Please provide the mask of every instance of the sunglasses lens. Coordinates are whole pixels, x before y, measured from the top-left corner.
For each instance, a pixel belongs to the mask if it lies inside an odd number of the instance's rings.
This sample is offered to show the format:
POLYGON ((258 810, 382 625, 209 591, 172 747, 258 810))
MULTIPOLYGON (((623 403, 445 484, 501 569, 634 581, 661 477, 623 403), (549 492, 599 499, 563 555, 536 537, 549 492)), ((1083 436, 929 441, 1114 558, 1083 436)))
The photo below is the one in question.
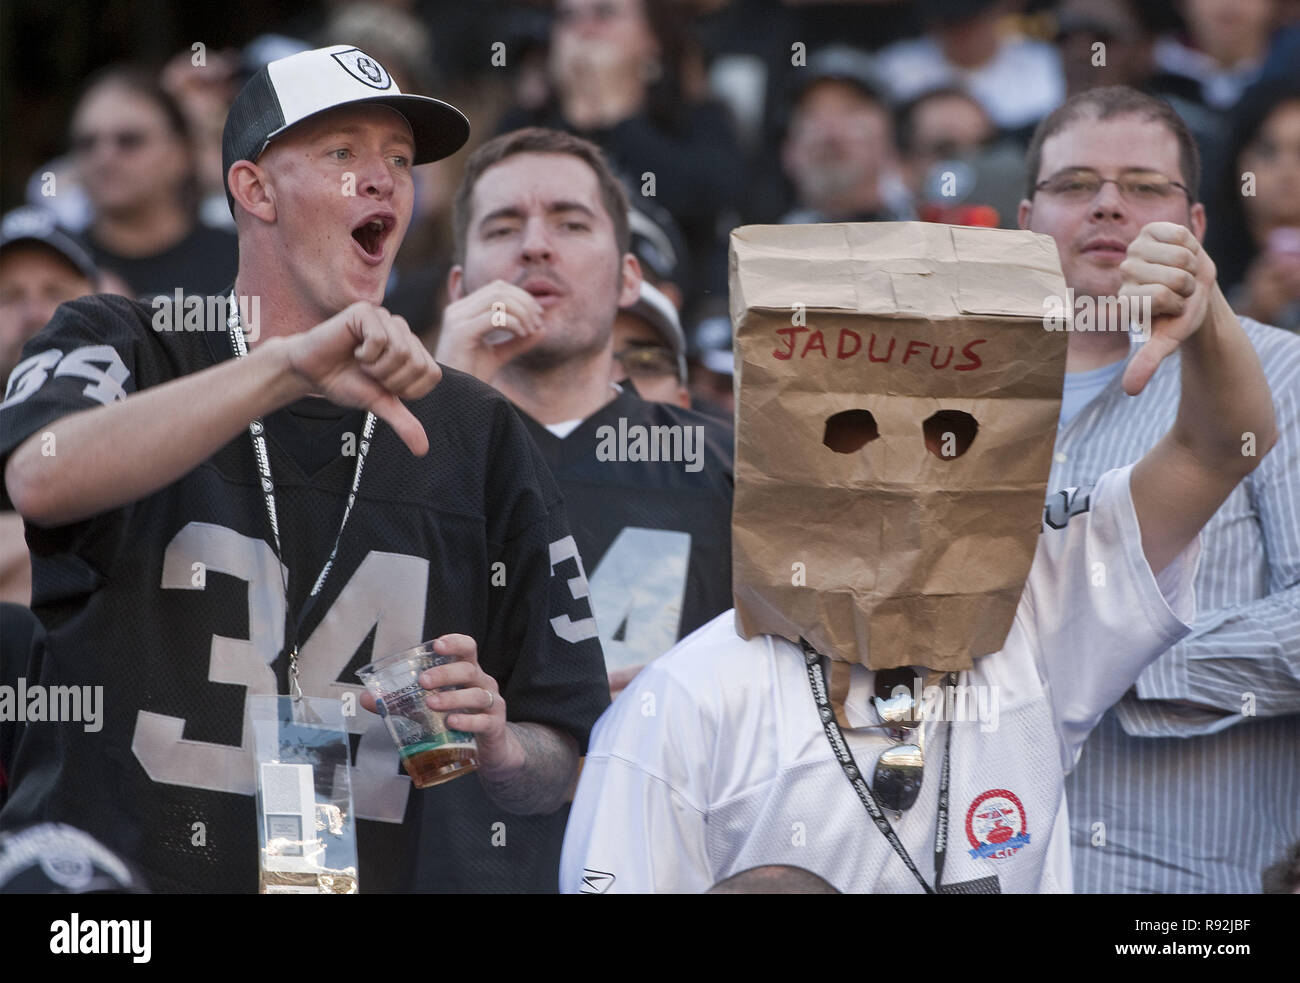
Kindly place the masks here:
POLYGON ((877 761, 872 786, 872 792, 883 807, 891 811, 900 812, 907 810, 916 802, 922 786, 923 776, 923 751, 918 745, 906 744, 887 749, 877 761))

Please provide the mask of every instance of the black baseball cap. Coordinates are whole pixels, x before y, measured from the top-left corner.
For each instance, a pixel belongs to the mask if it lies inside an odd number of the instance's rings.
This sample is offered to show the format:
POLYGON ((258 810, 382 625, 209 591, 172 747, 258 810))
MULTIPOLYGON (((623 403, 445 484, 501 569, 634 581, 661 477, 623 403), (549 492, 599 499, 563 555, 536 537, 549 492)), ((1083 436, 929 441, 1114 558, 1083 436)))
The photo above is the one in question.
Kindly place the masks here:
POLYGON ((661 207, 646 200, 639 200, 629 208, 628 219, 630 238, 630 250, 637 258, 643 267, 652 273, 656 282, 665 280, 677 283, 685 253, 685 246, 679 229, 671 215, 661 207))
POLYGON ((730 318, 725 315, 715 315, 704 318, 696 325, 692 340, 692 353, 695 359, 707 369, 717 374, 734 375, 733 333, 730 318))
MULTIPOLYGON (((269 62, 258 70, 239 92, 229 111, 223 133, 223 173, 228 176, 230 167, 239 160, 256 161, 269 143, 294 125, 339 106, 373 104, 389 107, 404 116, 411 128, 415 145, 413 164, 429 163, 452 155, 466 143, 470 131, 468 119, 455 107, 431 97, 403 94, 380 62, 355 47, 343 44, 300 52, 269 62)), ((227 185, 227 197, 233 214, 234 204, 227 185)))
POLYGON ((29 206, 22 206, 7 213, 0 222, 0 252, 13 244, 30 241, 40 243, 57 254, 94 285, 98 276, 96 265, 88 252, 67 233, 60 229, 53 214, 43 209, 29 206))

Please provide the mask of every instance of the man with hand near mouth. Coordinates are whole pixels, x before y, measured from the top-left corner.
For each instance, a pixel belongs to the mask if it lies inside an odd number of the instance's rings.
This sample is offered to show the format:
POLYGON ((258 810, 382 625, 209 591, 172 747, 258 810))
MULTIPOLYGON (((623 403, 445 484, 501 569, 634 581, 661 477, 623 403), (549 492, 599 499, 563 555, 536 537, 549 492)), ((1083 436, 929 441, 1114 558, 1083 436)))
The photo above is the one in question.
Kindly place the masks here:
POLYGON ((642 281, 637 303, 620 311, 614 326, 614 374, 619 383, 630 383, 643 399, 690 408, 690 395, 687 389, 686 340, 675 306, 668 297, 647 281, 642 281))
POLYGON ((382 720, 365 712, 349 718, 361 889, 368 892, 406 888, 412 863, 408 803, 417 799, 463 830, 437 846, 450 857, 441 890, 526 887, 530 853, 541 849, 521 827, 511 827, 513 874, 484 874, 485 858, 497 861, 488 826, 502 814, 548 813, 564 802, 591 724, 607 702, 600 651, 557 490, 529 437, 501 395, 459 372, 443 372, 403 321, 379 306, 414 204, 411 166, 451 155, 465 143, 469 125, 459 110, 431 98, 402 94, 378 61, 340 44, 272 61, 244 87, 230 110, 223 139, 227 191, 241 240, 239 273, 218 319, 182 332, 144 304, 102 295, 65 304, 26 348, 0 407, 2 494, 24 516, 33 553, 33 608, 49 632, 38 666, 43 685, 103 684, 108 720, 96 735, 75 724, 31 724, 22 734, 0 830, 53 819, 84 829, 137 865, 154 891, 252 892, 259 881, 252 736, 244 727, 247 695, 289 693, 336 698, 361 691, 354 671, 365 662, 436 637, 456 662, 428 673, 429 689, 461 688, 435 697, 453 727, 476 734, 479 775, 412 795, 382 720))
POLYGON ((634 386, 611 384, 616 316, 640 301, 641 267, 631 252, 627 198, 596 146, 562 131, 532 128, 502 134, 480 147, 470 158, 454 203, 455 250, 437 355, 441 363, 463 369, 501 390, 520 412, 560 486, 591 587, 592 603, 614 695, 647 663, 731 604, 730 516, 733 480, 731 428, 693 410, 640 399, 634 386))

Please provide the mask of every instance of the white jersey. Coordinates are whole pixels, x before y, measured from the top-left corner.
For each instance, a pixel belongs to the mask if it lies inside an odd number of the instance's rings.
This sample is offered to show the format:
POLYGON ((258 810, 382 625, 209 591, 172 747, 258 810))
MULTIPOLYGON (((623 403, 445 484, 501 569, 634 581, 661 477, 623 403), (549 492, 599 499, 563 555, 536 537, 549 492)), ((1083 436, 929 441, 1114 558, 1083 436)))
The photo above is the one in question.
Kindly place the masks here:
MULTIPOLYGON (((784 864, 809 869, 845 893, 920 892, 921 887, 871 820, 830 748, 811 693, 802 650, 786 639, 765 635, 745 641, 735 633, 734 612, 725 612, 642 671, 596 725, 569 820, 561 862, 561 890, 567 893, 701 892, 730 875, 761 865, 784 864)), ((941 764, 947 728, 952 727, 948 840, 942 882, 946 891, 1069 892, 1072 882, 1063 780, 1099 717, 1131 686, 1144 667, 1191 629, 1199 541, 1194 541, 1156 579, 1146 562, 1129 487, 1131 466, 1105 473, 1093 490, 1049 504, 1030 574, 1005 645, 959 676, 968 698, 924 724, 925 770, 921 795, 911 809, 888 817, 916 866, 932 887, 941 764)), ((855 664, 844 709, 852 726, 844 734, 864 775, 870 780, 880 753, 892 745, 871 704, 873 673, 855 664)))

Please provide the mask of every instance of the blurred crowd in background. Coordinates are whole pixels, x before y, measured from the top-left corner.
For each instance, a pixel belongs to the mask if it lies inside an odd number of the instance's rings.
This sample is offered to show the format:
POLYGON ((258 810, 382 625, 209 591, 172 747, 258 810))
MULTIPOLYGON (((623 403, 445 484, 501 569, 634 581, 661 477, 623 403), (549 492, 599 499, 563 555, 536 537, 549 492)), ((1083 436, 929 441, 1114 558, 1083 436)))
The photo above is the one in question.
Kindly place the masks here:
POLYGON ((628 374, 677 376, 683 354, 689 357, 689 386, 665 397, 731 415, 731 335, 727 312, 727 233, 740 224, 913 219, 1014 228, 1026 185, 1024 149, 1036 123, 1072 93, 1097 85, 1128 84, 1167 98, 1195 132, 1205 163, 1197 195, 1209 212, 1208 248, 1235 309, 1264 322, 1300 330, 1300 3, 1295 0, 1062 0, 933 0, 847 3, 810 0, 573 0, 527 2, 389 2, 265 3, 256 16, 189 21, 163 4, 127 4, 11 5, 6 13, 3 259, 0 263, 0 374, 7 376, 25 339, 44 325, 58 303, 93 288, 141 297, 221 291, 233 281, 238 256, 221 166, 221 134, 227 107, 244 80, 270 59, 323 44, 352 43, 385 65, 402 91, 434 95, 462 108, 474 126, 469 148, 448 160, 417 169, 416 216, 395 265, 385 302, 434 346, 451 258, 451 199, 469 151, 488 137, 526 124, 578 132, 604 148, 633 200, 634 249, 655 292, 640 305, 642 345, 626 347, 628 374), (32 268, 42 244, 62 258, 40 276, 32 268))

